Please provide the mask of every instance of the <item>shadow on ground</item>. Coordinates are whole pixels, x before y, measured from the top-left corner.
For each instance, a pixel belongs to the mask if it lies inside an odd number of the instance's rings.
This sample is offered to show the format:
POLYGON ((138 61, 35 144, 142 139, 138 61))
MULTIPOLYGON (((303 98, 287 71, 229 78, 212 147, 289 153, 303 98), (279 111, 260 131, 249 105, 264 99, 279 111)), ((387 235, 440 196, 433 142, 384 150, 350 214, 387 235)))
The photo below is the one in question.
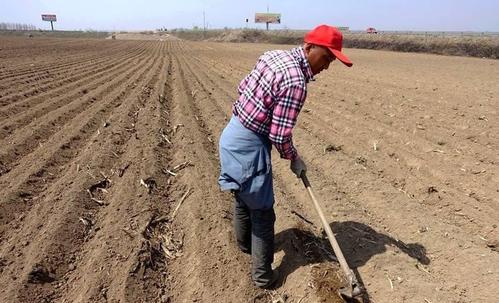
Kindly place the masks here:
MULTIPOLYGON (((356 275, 361 285, 365 285, 356 268, 365 265, 373 256, 386 252, 389 245, 395 247, 412 258, 425 265, 430 263, 425 247, 418 243, 407 243, 378 232, 366 224, 351 221, 335 222, 330 224, 347 262, 356 275)), ((281 275, 280 284, 284 283, 288 275, 300 267, 335 260, 334 253, 324 233, 321 237, 316 236, 312 231, 304 226, 298 226, 283 231, 277 234, 275 242, 277 251, 284 251, 284 256, 278 269, 281 275)), ((314 268, 314 280, 319 296, 327 302, 337 302, 326 297, 336 296, 337 290, 344 282, 332 277, 333 273, 328 276, 328 271, 331 267, 331 261, 329 265, 325 264, 314 268)), ((367 291, 361 302, 370 302, 367 291)), ((336 271, 340 271, 339 265, 335 264, 336 271)))

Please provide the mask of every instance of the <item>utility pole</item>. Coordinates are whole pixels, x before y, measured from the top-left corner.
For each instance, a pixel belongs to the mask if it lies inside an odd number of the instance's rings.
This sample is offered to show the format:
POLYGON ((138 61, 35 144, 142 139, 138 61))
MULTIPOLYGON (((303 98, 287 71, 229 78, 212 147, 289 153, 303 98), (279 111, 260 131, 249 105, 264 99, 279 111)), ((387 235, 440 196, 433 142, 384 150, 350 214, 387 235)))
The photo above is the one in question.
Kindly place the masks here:
POLYGON ((205 16, 205 12, 203 9, 203 30, 206 31, 206 23, 205 16))
MULTIPOLYGON (((266 22, 266 29, 268 32, 269 28, 269 22, 266 22)), ((269 6, 267 3, 267 13, 269 13, 269 6)))
POLYGON ((203 9, 203 37, 206 38, 206 23, 205 12, 203 9))

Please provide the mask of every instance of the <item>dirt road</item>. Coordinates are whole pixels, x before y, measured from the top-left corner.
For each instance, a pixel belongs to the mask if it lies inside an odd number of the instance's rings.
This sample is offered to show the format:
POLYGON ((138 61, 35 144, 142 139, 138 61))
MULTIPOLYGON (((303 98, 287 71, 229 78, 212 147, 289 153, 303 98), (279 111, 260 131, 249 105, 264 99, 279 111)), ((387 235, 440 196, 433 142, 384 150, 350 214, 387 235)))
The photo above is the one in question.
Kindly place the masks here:
MULTIPOLYGON (((0 223, 0 302, 276 302, 339 302, 335 295, 340 273, 303 186, 288 170, 288 163, 273 153, 277 207, 276 264, 283 276, 276 290, 263 292, 253 287, 249 275, 250 259, 237 250, 233 239, 231 196, 218 190, 218 137, 229 117, 238 82, 253 66, 259 54, 265 50, 287 46, 150 41, 1 38, 0 55, 0 223)), ((493 60, 360 50, 346 50, 355 64, 351 70, 335 63, 310 84, 308 97, 293 137, 310 170, 308 174, 348 260, 366 286, 370 302, 494 302, 499 294, 499 231, 499 130, 498 97, 499 61, 493 60)))

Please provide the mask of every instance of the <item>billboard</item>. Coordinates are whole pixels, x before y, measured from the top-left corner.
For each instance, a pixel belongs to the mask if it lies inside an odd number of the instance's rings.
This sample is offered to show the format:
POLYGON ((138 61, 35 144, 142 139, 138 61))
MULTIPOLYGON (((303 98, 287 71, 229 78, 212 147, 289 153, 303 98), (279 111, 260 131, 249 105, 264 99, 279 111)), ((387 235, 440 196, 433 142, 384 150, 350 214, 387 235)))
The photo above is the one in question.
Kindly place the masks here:
POLYGON ((281 18, 281 14, 277 13, 256 13, 255 16, 255 23, 269 23, 280 24, 281 18))
POLYGON ((53 22, 57 21, 56 15, 52 14, 42 14, 41 17, 42 15, 42 20, 45 21, 55 21, 53 22))

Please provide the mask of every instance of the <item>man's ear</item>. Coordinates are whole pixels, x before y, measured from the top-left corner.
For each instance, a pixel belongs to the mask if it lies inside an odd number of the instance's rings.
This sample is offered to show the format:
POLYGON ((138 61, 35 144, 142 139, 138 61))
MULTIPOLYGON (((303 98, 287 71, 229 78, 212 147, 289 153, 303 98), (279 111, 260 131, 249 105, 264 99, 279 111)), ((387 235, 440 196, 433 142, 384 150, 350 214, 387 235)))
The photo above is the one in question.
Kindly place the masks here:
POLYGON ((310 51, 314 46, 314 45, 309 43, 305 43, 304 46, 304 50, 306 55, 308 55, 310 51))

